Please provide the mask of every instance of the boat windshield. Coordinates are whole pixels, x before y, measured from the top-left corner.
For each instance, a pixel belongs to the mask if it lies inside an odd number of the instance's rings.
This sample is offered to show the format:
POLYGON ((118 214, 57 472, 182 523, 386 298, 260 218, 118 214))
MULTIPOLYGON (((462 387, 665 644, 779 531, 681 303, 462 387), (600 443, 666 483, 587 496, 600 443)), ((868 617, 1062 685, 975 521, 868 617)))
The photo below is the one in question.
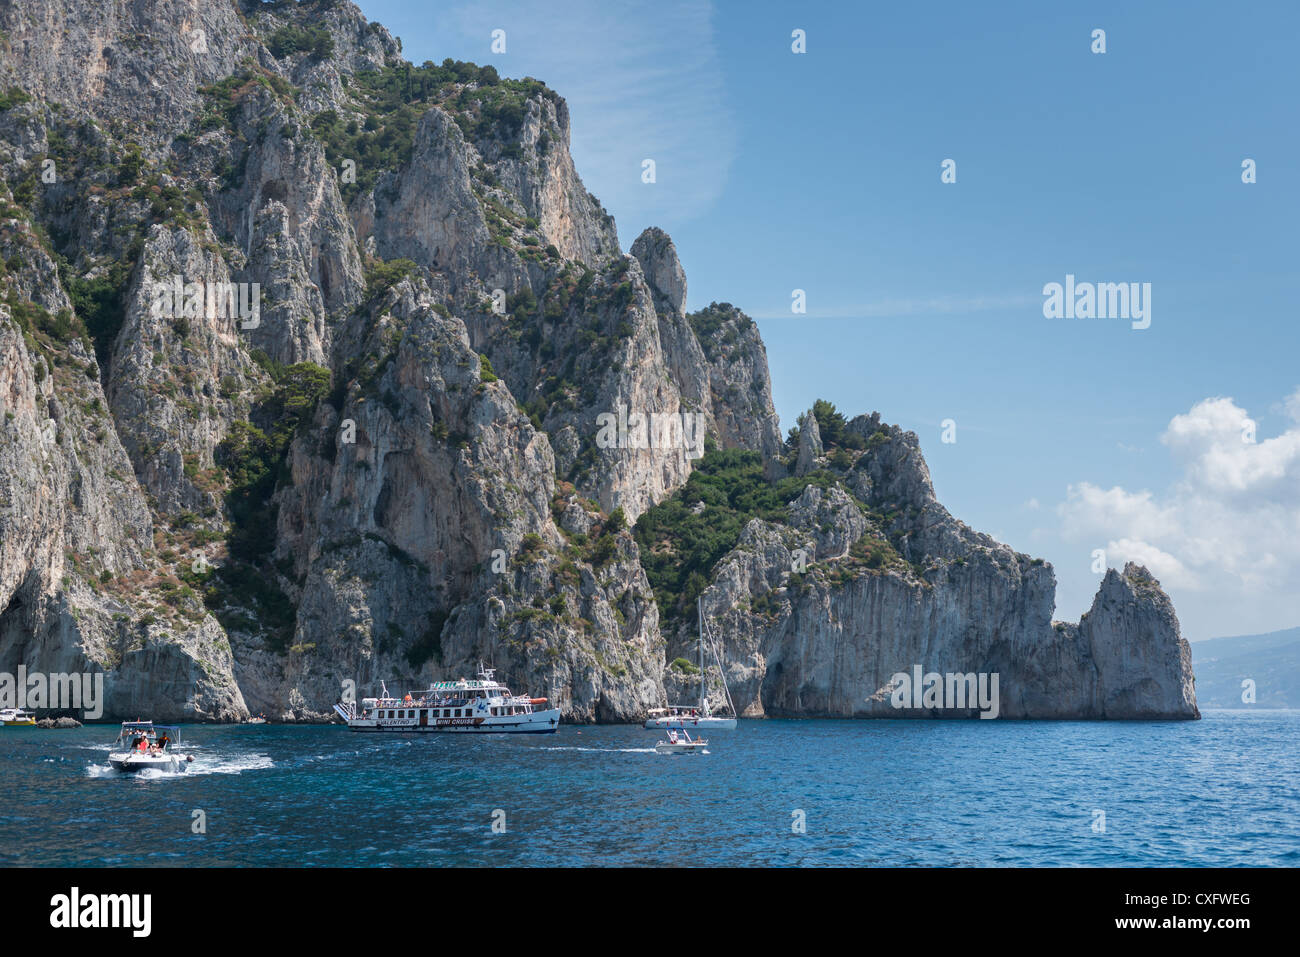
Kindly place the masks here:
POLYGON ((125 744, 136 748, 143 739, 150 745, 156 745, 163 749, 180 741, 181 737, 179 727, 173 726, 155 725, 151 722, 123 722, 118 738, 118 744, 125 744))

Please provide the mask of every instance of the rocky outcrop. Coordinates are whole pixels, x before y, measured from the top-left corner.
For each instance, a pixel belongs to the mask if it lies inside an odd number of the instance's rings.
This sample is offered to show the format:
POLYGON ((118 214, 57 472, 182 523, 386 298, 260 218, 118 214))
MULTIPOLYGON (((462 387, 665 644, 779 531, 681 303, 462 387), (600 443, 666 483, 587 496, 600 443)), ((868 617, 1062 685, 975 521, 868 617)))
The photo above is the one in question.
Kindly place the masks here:
POLYGON ((906 669, 999 673, 1002 717, 1195 717, 1188 655, 1169 601, 1143 568, 1110 573, 1080 624, 1052 622, 1052 569, 964 526, 937 503, 916 437, 871 417, 811 410, 783 443, 757 324, 728 302, 687 313, 687 280, 671 237, 651 227, 622 255, 613 219, 584 187, 570 157, 568 105, 545 85, 463 62, 405 64, 397 40, 348 2, 298 4, 57 1, 0 8, 0 668, 105 674, 105 717, 240 721, 251 709, 288 721, 325 721, 341 694, 471 673, 484 661, 516 687, 551 698, 571 721, 628 721, 684 692, 688 674, 666 663, 694 657, 688 624, 665 617, 651 583, 669 542, 643 540, 638 519, 688 493, 691 518, 709 507, 690 477, 719 458, 766 482, 727 504, 763 503, 686 583, 723 635, 722 665, 747 715, 970 715, 971 709, 893 708, 888 683, 906 669))
POLYGON ((520 413, 504 384, 486 372, 461 323, 433 311, 426 285, 403 282, 376 308, 373 320, 357 319, 342 339, 359 354, 374 355, 391 348, 385 362, 351 380, 339 409, 323 404, 311 429, 294 442, 291 484, 282 492, 278 554, 294 565, 298 611, 294 647, 284 662, 250 648, 244 658, 259 664, 254 708, 292 718, 315 718, 338 696, 340 674, 366 685, 394 679, 415 681, 426 662, 467 674, 489 660, 520 685, 549 689, 575 719, 630 720, 660 698, 657 616, 632 541, 624 532, 616 555, 595 564, 572 550, 552 519, 556 465, 547 439, 520 413), (302 708, 284 709, 296 693, 302 697, 302 708), (265 680, 273 668, 281 673, 279 684, 265 680))
POLYGON ((630 252, 640 263, 645 278, 654 294, 656 310, 671 316, 684 316, 687 291, 686 275, 678 257, 676 248, 668 234, 655 226, 645 230, 632 245, 630 252))
POLYGON ((278 97, 258 86, 240 101, 233 131, 221 130, 207 135, 186 154, 199 176, 220 162, 243 171, 234 187, 208 190, 214 230, 234 248, 234 280, 258 283, 265 296, 259 324, 246 332, 250 347, 263 349, 273 360, 287 364, 305 361, 327 364, 334 322, 358 304, 365 292, 362 264, 353 228, 341 196, 336 172, 327 163, 324 150, 278 97))
POLYGON ((1180 627, 1171 602, 1147 569, 1130 561, 1121 572, 1109 568, 1091 608, 1079 622, 1077 635, 1097 669, 1097 685, 1086 705, 1078 710, 1089 716, 1112 718, 1146 718, 1174 716, 1198 717, 1189 643, 1180 637, 1180 627))
POLYGON ((702 346, 707 365, 709 402, 721 445, 759 451, 765 460, 772 461, 780 455, 782 445, 778 420, 773 407, 766 352, 756 324, 740 310, 728 303, 713 303, 707 308, 686 317, 702 346))
POLYGON ((582 187, 570 153, 570 124, 567 104, 559 96, 537 95, 525 103, 525 114, 518 130, 500 152, 493 169, 502 186, 521 203, 526 216, 536 219, 541 236, 555 246, 562 258, 592 264, 618 254, 619 246, 614 222, 595 198, 582 187))
POLYGON ((822 456, 824 451, 816 418, 810 411, 803 418, 799 425, 798 452, 795 468, 795 475, 800 477, 808 474, 818 467, 818 459, 822 456))
POLYGON ((0 60, 0 86, 17 86, 47 102, 58 103, 87 116, 117 118, 137 128, 183 128, 199 99, 198 89, 233 73, 242 58, 255 54, 257 44, 233 3, 199 2, 180 4, 157 0, 124 5, 83 2, 6 4, 0 11, 4 56, 0 60))
POLYGON ((125 319, 110 360, 108 398, 113 417, 141 483, 159 510, 173 514, 188 510, 211 516, 221 504, 221 489, 213 482, 214 454, 231 421, 243 417, 252 387, 265 380, 240 340, 243 324, 236 309, 207 309, 207 289, 227 289, 233 280, 224 260, 211 250, 212 234, 196 236, 187 229, 154 226, 146 242, 139 272, 127 298, 125 319), (190 286, 204 302, 201 308, 187 310, 188 295, 175 293, 190 286))
POLYGON ((529 283, 528 269, 505 248, 492 242, 487 221, 473 186, 472 172, 476 159, 475 152, 452 117, 437 107, 424 114, 416 130, 411 161, 399 171, 384 174, 360 218, 360 239, 374 238, 374 254, 384 260, 406 258, 446 276, 453 292, 478 281, 484 289, 502 288, 512 293, 529 283))
MULTIPOLYGON (((824 491, 810 484, 788 507, 788 521, 779 525, 755 519, 746 526, 735 548, 718 563, 702 603, 713 633, 722 635, 723 668, 738 707, 747 715, 854 717, 975 717, 981 708, 895 695, 895 676, 997 675, 997 686, 989 716, 1007 718, 1197 718, 1189 652, 1167 597, 1146 569, 1133 565, 1107 573, 1092 609, 1078 625, 1051 620, 1056 585, 1050 566, 968 529, 936 504, 914 435, 883 425, 874 417, 860 421, 877 437, 850 469, 853 478, 824 491)), ((692 638, 682 635, 669 642, 669 656, 686 651, 692 638)))
MULTIPOLYGON (((110 416, 95 356, 76 332, 75 318, 66 306, 53 315, 33 303, 19 303, 16 308, 0 304, 0 671, 15 673, 19 666, 45 673, 105 673, 106 714, 110 717, 146 709, 180 720, 229 719, 242 714, 242 701, 234 681, 228 643, 216 622, 193 609, 178 615, 157 589, 177 587, 159 577, 153 518, 110 416)), ((4 228, 0 244, 23 243, 27 264, 19 269, 52 276, 45 250, 19 222, 4 228)), ((43 294, 52 305, 67 301, 55 278, 43 294)))
POLYGON ((37 721, 36 726, 43 729, 61 729, 65 730, 79 728, 83 726, 81 722, 69 717, 60 717, 58 718, 44 718, 37 721))

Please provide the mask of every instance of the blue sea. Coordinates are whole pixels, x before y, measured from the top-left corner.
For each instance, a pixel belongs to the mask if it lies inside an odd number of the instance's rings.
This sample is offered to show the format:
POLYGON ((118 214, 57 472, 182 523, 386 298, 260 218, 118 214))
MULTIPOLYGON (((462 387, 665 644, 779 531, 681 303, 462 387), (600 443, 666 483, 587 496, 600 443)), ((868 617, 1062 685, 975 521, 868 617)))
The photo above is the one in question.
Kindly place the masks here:
POLYGON ((711 735, 710 754, 662 757, 652 750, 661 734, 630 726, 566 726, 546 736, 362 735, 337 726, 185 726, 183 750, 196 756, 188 774, 134 777, 111 771, 105 757, 117 729, 102 724, 71 731, 0 728, 0 864, 7 866, 490 866, 494 865, 1049 866, 1300 865, 1300 711, 1210 711, 1200 722, 822 721, 753 720, 711 735))

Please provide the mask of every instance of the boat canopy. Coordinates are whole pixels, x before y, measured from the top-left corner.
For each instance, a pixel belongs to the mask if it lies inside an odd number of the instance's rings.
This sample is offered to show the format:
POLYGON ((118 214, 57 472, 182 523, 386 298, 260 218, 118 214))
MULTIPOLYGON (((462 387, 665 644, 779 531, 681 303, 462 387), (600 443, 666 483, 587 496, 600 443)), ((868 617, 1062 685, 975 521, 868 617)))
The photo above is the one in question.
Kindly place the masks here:
POLYGON ((118 740, 141 735, 158 737, 163 735, 172 743, 178 743, 181 738, 179 726, 169 725, 157 725, 150 721, 122 722, 118 740))

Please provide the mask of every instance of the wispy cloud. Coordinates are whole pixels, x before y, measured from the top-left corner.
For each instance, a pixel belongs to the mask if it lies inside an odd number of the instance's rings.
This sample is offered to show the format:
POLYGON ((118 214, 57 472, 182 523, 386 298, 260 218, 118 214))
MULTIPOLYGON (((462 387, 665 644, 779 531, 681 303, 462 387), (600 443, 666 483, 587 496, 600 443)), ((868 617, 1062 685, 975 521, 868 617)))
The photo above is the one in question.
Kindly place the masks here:
POLYGON ((572 151, 582 181, 617 219, 621 241, 626 247, 646 225, 669 228, 707 213, 725 185, 736 148, 736 126, 729 108, 715 40, 713 4, 682 0, 675 2, 576 0, 559 16, 553 6, 512 0, 475 0, 441 5, 430 11, 429 35, 439 51, 429 57, 440 62, 446 55, 494 65, 504 77, 536 76, 565 97, 570 106, 572 151), (507 54, 490 54, 491 33, 496 29, 506 30, 507 54), (655 160, 657 182, 642 183, 642 161, 655 160))

